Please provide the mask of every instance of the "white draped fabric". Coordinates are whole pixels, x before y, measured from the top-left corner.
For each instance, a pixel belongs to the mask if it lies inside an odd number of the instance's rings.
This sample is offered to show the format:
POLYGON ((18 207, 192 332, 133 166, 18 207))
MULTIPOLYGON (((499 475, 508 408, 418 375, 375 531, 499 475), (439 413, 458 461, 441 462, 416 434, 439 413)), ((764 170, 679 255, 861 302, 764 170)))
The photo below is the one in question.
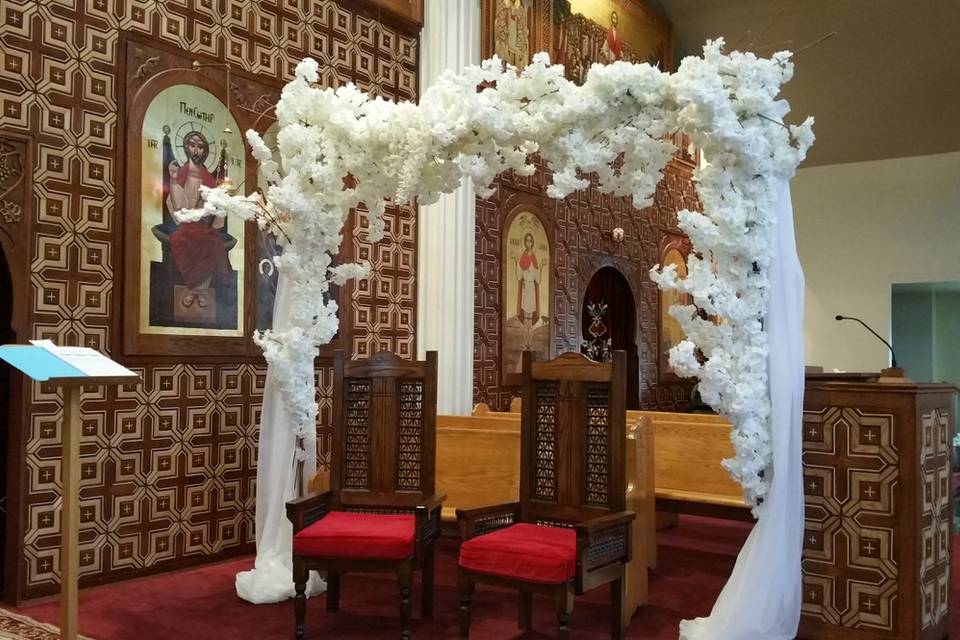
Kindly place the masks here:
MULTIPOLYGON (((261 415, 257 469, 256 518, 256 540, 257 554, 254 569, 236 574, 236 588, 239 598, 255 604, 275 603, 294 597, 294 585, 292 577, 292 526, 285 515, 285 503, 297 496, 297 479, 295 455, 296 439, 291 421, 271 372, 268 368, 261 415)), ((290 307, 290 287, 281 271, 274 306, 274 327, 279 330, 286 329, 290 307)), ((307 587, 307 596, 322 594, 326 584, 313 572, 307 587)), ((309 455, 303 466, 303 477, 309 479, 316 473, 316 458, 309 455)))
POLYGON ((769 338, 769 386, 772 408, 773 476, 770 490, 761 515, 739 555, 733 572, 708 617, 681 622, 680 640, 794 640, 798 629, 801 605, 801 557, 804 526, 804 504, 802 478, 802 412, 804 388, 804 355, 803 332, 804 279, 796 250, 791 199, 788 180, 784 179, 779 187, 776 208, 777 227, 770 273, 770 286, 765 328, 769 338))

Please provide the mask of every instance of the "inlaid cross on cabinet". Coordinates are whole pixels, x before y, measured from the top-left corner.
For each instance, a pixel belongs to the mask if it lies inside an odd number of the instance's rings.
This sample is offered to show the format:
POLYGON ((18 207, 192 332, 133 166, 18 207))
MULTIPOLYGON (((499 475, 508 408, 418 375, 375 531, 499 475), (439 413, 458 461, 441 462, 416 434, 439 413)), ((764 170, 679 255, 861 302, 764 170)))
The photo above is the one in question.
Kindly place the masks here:
POLYGON ((896 451, 891 443, 897 442, 893 415, 870 415, 848 407, 827 407, 821 411, 806 411, 804 421, 804 484, 807 508, 804 559, 804 612, 840 625, 877 629, 892 629, 898 592, 898 532, 893 511, 900 474, 896 451))
MULTIPOLYGON (((831 445, 827 451, 815 451, 808 448, 804 454, 804 466, 808 469, 826 470, 825 482, 831 486, 816 487, 818 476, 808 475, 805 482, 807 489, 811 492, 821 491, 825 499, 831 498, 842 505, 853 499, 853 505, 866 495, 871 502, 876 496, 876 482, 861 484, 861 495, 851 495, 857 472, 878 473, 885 467, 884 457, 875 453, 867 453, 859 445, 864 441, 873 444, 879 437, 876 426, 859 424, 860 417, 850 410, 844 410, 841 414, 838 410, 824 418, 822 437, 827 440, 832 432, 832 439, 824 444, 831 445), (853 442, 858 435, 861 442, 853 442)), ((813 438, 821 432, 811 425, 806 432, 813 438)))

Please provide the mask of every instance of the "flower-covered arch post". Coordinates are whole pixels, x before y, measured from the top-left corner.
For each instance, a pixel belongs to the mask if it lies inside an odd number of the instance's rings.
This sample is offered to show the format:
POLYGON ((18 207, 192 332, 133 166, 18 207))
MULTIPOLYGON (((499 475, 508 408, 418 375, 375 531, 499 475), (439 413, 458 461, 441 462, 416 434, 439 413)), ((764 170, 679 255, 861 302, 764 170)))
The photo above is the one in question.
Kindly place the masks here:
POLYGON ((781 85, 792 76, 791 54, 783 51, 766 60, 749 53, 724 53, 722 39, 706 44, 702 57, 687 57, 673 75, 646 64, 593 65, 581 87, 565 80, 563 70, 540 53, 521 73, 495 59, 442 78, 422 95, 419 104, 390 102, 366 95, 350 84, 336 89, 319 87, 317 62, 304 59, 277 104, 279 164, 255 131, 246 135, 269 186, 265 195, 233 196, 220 189, 207 190, 205 209, 185 216, 237 215, 277 234, 285 250, 275 261, 292 295, 285 328, 257 335, 295 430, 299 461, 313 455, 317 409, 313 386, 314 357, 337 331, 337 304, 328 294, 330 284, 366 276, 367 264, 334 264, 349 211, 365 205, 372 242, 382 238, 386 203, 431 203, 469 177, 483 197, 498 174, 509 169, 528 176, 535 170, 530 158, 536 152, 554 171, 548 194, 560 199, 594 181, 603 192, 632 197, 635 207, 647 207, 675 149, 668 136, 678 131, 688 134, 709 162, 693 174, 703 212, 680 211, 678 221, 693 243, 686 278, 679 278, 672 267, 650 271, 658 286, 690 293, 695 305, 670 309, 688 337, 670 352, 671 364, 680 375, 697 377, 702 398, 733 424, 734 458, 723 462, 759 517, 775 475, 769 370, 770 347, 767 326, 771 265, 775 256, 779 189, 793 174, 812 143, 812 118, 797 127, 781 123, 787 106, 777 99, 781 85))

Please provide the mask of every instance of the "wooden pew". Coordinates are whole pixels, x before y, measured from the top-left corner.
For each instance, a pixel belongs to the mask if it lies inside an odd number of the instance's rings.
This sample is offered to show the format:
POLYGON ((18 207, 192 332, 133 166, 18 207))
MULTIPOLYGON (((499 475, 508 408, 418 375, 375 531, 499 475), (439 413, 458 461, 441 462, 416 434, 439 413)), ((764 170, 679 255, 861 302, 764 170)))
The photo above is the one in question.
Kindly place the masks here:
MULTIPOLYGON (((520 441, 520 414, 491 412, 484 406, 477 406, 473 416, 437 416, 437 437, 436 470, 437 491, 447 495, 442 512, 444 521, 455 521, 455 510, 516 501, 519 493, 520 441)), ((633 529, 633 559, 627 569, 625 619, 629 620, 635 609, 648 601, 648 568, 655 568, 656 558, 653 453, 653 432, 649 417, 628 418, 625 456, 628 486, 625 507, 638 513, 633 529)))
POLYGON ((520 439, 519 414, 481 412, 473 416, 437 415, 437 450, 436 454, 437 492, 447 496, 442 511, 444 521, 456 521, 455 511, 459 508, 464 509, 516 501, 519 495, 520 439))
POLYGON ((656 507, 658 512, 683 513, 742 520, 752 520, 740 487, 720 464, 722 460, 733 457, 734 450, 730 437, 730 423, 720 416, 709 414, 694 414, 640 411, 628 411, 628 420, 646 416, 652 421, 655 447, 655 477, 656 507))

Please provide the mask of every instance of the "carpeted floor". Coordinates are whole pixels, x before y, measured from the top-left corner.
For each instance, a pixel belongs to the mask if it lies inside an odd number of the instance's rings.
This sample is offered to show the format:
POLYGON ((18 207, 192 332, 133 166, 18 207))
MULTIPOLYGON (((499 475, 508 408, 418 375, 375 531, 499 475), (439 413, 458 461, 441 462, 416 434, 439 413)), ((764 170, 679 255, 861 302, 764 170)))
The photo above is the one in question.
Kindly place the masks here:
MULTIPOLYGON (((249 558, 81 591, 80 631, 98 640, 211 640, 220 638, 287 639, 293 636, 293 603, 255 606, 239 601, 234 592, 235 573, 250 568, 249 558)), ((749 525, 721 520, 682 518, 680 526, 659 532, 659 565, 651 578, 651 603, 634 616, 627 637, 657 640, 676 640, 679 619, 708 614, 715 598, 730 573, 736 554, 749 532, 749 525)), ((322 597, 308 601, 307 620, 308 638, 355 640, 398 636, 396 583, 385 576, 347 575, 341 585, 341 612, 327 615, 322 597)), ((511 592, 480 585, 476 594, 471 639, 482 640, 549 638, 555 636, 555 621, 550 600, 537 598, 534 604, 534 633, 523 635, 516 628, 516 596, 511 592)), ((438 545, 435 619, 419 620, 416 595, 414 599, 414 638, 457 638, 456 562, 457 540, 445 537, 438 545)), ((571 635, 582 640, 608 638, 608 590, 598 589, 576 599, 571 635)), ((20 612, 41 621, 57 624, 58 602, 52 601, 23 607, 20 612)))

